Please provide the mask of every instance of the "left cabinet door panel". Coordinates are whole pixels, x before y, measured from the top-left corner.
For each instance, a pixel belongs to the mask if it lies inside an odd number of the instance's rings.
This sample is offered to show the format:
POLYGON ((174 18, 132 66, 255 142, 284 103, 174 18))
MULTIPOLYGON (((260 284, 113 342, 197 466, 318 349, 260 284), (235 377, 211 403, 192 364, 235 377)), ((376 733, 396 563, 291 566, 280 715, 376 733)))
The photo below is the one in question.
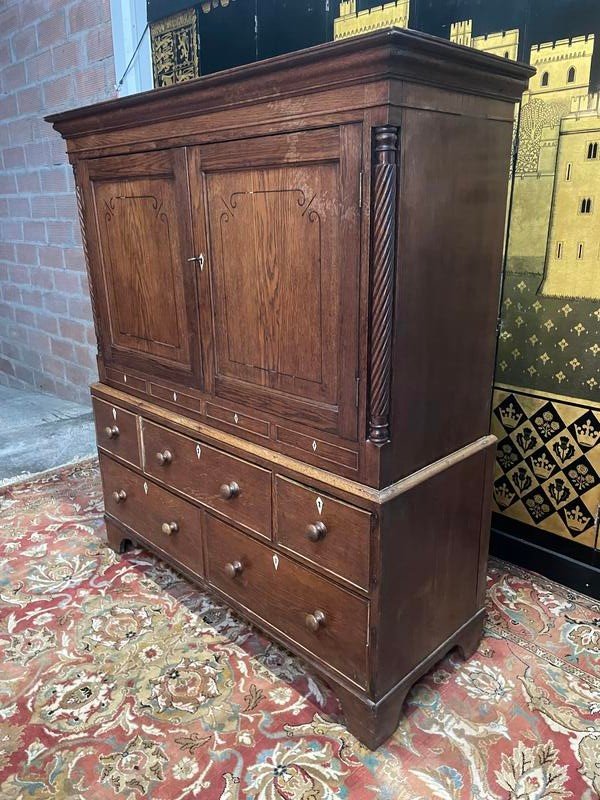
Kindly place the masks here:
POLYGON ((201 385, 201 363, 198 339, 197 284, 191 233, 186 161, 184 148, 149 153, 133 154, 87 160, 78 165, 78 177, 84 196, 85 220, 93 287, 100 314, 102 355, 105 363, 138 369, 149 375, 161 375, 191 385, 201 385))

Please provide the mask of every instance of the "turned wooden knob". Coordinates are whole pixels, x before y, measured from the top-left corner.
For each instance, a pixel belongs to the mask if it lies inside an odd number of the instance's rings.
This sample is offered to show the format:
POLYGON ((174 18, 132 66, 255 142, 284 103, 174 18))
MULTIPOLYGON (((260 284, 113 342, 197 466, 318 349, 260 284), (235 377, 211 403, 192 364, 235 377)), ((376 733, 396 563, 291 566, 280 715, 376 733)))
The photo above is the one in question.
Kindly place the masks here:
POLYGON ((239 495, 240 491, 240 486, 234 481, 229 482, 221 485, 219 490, 220 494, 223 499, 228 500, 233 498, 239 495))
POLYGON ((112 493, 112 496, 115 503, 119 503, 123 502, 127 499, 127 495, 125 491, 126 490, 120 489, 122 490, 117 490, 112 493))
POLYGON ((162 466, 170 464, 172 461, 172 453, 167 449, 163 451, 156 453, 156 458, 159 464, 162 466))
POLYGON ((305 624, 307 628, 313 632, 317 632, 320 628, 324 626, 326 622, 326 618, 325 614, 322 610, 318 609, 311 614, 307 614, 305 618, 305 624))
POLYGON ((318 542, 320 540, 324 538, 327 533, 326 525, 323 522, 319 521, 313 524, 309 524, 306 528, 306 534, 308 539, 314 542, 318 542))
POLYGON ((117 425, 112 425, 114 426, 107 426, 105 429, 106 436, 110 439, 113 439, 118 437, 120 433, 119 429, 117 425))
POLYGON ((166 535, 171 535, 177 533, 179 529, 178 523, 174 521, 170 522, 164 522, 161 527, 162 533, 166 535))
POLYGON ((239 561, 235 561, 225 564, 224 569, 225 573, 229 578, 233 579, 243 571, 243 564, 239 561))

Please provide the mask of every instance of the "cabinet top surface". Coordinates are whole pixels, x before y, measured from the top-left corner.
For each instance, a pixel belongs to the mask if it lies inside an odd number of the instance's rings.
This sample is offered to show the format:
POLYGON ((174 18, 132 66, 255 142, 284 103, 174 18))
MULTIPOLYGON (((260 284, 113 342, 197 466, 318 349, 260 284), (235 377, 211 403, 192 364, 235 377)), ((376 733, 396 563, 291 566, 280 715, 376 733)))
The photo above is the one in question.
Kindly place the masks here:
POLYGON ((402 80, 514 102, 519 100, 533 69, 527 65, 498 57, 419 32, 395 28, 324 44, 216 73, 171 86, 63 112, 45 117, 66 138, 101 130, 124 128, 146 122, 196 115, 219 108, 227 108, 325 90, 389 80, 402 80))

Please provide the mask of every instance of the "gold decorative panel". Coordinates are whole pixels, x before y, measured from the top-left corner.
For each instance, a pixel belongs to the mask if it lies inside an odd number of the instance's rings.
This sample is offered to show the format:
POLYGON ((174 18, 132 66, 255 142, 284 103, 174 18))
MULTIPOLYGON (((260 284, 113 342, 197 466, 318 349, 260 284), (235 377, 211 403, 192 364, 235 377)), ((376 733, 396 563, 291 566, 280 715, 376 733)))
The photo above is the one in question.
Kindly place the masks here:
POLYGON ((151 25, 151 42, 154 82, 156 88, 162 87, 188 80, 199 76, 198 40, 196 10, 192 8, 151 25))
POLYGON ((597 532, 597 517, 600 505, 600 404, 590 409, 587 404, 564 398, 560 399, 519 389, 497 387, 494 394, 494 408, 492 418, 492 431, 499 439, 494 478, 494 510, 519 521, 546 531, 573 539, 590 547, 595 547, 597 532))

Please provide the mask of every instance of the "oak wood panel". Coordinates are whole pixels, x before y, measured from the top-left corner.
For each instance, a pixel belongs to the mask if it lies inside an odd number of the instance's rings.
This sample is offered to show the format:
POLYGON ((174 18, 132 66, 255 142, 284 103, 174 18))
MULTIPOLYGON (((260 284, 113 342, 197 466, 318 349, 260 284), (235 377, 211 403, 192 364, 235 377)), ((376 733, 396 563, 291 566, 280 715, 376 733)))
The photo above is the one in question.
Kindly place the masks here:
POLYGON ((98 447, 108 451, 121 459, 137 466, 141 466, 141 461, 139 449, 137 416, 115 405, 93 398, 92 402, 94 414, 96 436, 98 447))
POLYGON ((209 446, 202 442, 179 434, 144 420, 142 424, 142 434, 144 461, 142 466, 147 474, 214 509, 233 521, 250 529, 256 534, 270 539, 271 531, 271 472, 209 446), (220 487, 233 482, 239 487, 239 494, 228 499, 223 499, 220 487), (164 454, 166 450, 170 455, 170 460, 158 459, 156 454, 164 454))
POLYGON ((203 559, 201 523, 202 511, 198 508, 120 465, 105 456, 100 455, 100 466, 104 490, 105 508, 107 513, 157 546, 171 559, 186 566, 199 576, 203 574, 203 559), (174 522, 177 529, 168 535, 161 529, 164 524, 170 525, 174 522), (123 498, 117 502, 114 496, 115 492, 124 494, 123 498))
POLYGON ((186 260, 192 256, 185 151, 167 150, 159 152, 86 160, 84 167, 86 191, 86 224, 93 265, 95 286, 100 287, 97 298, 102 320, 103 355, 106 362, 143 369, 153 374, 181 375, 198 385, 200 381, 200 353, 197 335, 196 285, 194 267, 186 260))
POLYGON ((199 230, 195 238, 207 241, 213 317, 212 335, 216 394, 234 401, 236 397, 228 393, 228 383, 258 404, 269 403, 270 409, 351 437, 357 436, 355 382, 357 371, 358 202, 359 198, 360 138, 358 125, 247 141, 236 150, 229 144, 202 146, 193 165, 201 172, 191 174, 198 198, 204 188, 204 200, 196 203, 193 212, 195 228, 208 224, 208 237, 199 230))
POLYGON ((371 514, 280 476, 275 477, 276 517, 276 541, 281 546, 335 575, 367 591, 370 587, 371 514))
POLYGON ((368 602, 305 569, 283 555, 279 555, 220 521, 208 516, 206 540, 207 565, 207 578, 210 583, 278 628, 290 638, 359 684, 365 685, 367 670, 368 602), (316 632, 306 629, 306 616, 322 609, 325 615, 325 623, 316 632), (233 578, 225 574, 225 566, 239 561, 243 570, 233 578))
POLYGON ((261 437, 268 438, 270 433, 270 426, 268 422, 235 410, 228 409, 211 403, 206 403, 206 416, 209 422, 219 425, 223 425, 229 430, 234 432, 239 431, 256 435, 261 437))

